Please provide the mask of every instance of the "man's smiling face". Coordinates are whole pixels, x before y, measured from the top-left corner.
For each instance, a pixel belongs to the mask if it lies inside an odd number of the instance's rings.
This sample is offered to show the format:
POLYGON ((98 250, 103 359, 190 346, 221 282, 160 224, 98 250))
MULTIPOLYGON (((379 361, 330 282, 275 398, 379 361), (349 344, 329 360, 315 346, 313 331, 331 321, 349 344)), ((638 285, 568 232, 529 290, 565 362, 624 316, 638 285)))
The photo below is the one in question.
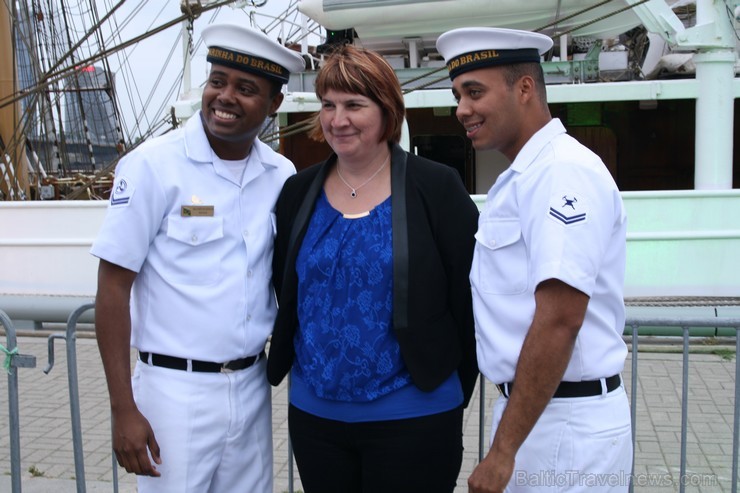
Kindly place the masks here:
POLYGON ((273 85, 265 78, 232 68, 214 64, 212 68, 202 94, 202 115, 204 126, 210 142, 216 154, 223 157, 219 151, 226 150, 228 154, 247 143, 247 152, 267 116, 275 112, 282 101, 282 93, 272 94, 273 85))

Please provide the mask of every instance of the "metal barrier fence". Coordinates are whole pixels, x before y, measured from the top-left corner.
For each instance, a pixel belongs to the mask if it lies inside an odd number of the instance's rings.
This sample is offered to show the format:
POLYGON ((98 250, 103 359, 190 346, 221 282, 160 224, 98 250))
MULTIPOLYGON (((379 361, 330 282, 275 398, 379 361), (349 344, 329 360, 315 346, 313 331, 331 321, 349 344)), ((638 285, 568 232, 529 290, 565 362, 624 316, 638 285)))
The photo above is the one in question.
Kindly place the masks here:
MULTIPOLYGON (((631 386, 630 393, 632 423, 636 424, 637 415, 639 340, 640 328, 653 327, 676 327, 681 329, 683 346, 682 351, 682 375, 679 478, 685 478, 687 469, 687 451, 689 384, 689 349, 690 329, 700 327, 735 328, 735 373, 733 407, 731 484, 731 493, 738 493, 738 448, 740 440, 740 367, 737 356, 740 352, 740 318, 629 318, 626 322, 626 327, 632 330, 631 386)), ((66 340, 67 365, 77 493, 86 492, 79 391, 78 384, 76 346, 76 328, 79 317, 85 312, 94 308, 94 304, 86 304, 79 307, 69 317, 65 334, 52 334, 48 340, 49 363, 43 372, 48 373, 54 366, 54 340, 62 339, 66 340)), ((19 354, 14 326, 7 314, 0 309, 0 323, 5 329, 7 337, 7 347, 0 347, 5 354, 5 368, 8 373, 8 380, 12 493, 21 493, 20 456, 20 440, 18 386, 16 368, 35 368, 36 357, 19 354)), ((479 387, 480 399, 479 415, 478 460, 482 459, 488 447, 485 429, 486 415, 486 390, 485 379, 481 379, 479 387)), ((292 454, 289 446, 288 453, 289 492, 294 493, 292 454)), ((115 457, 111 454, 114 492, 118 491, 117 467, 115 457)), ((633 426, 632 441, 634 450, 637 441, 636 426, 633 426)), ((678 490, 682 493, 686 491, 686 482, 680 481, 678 490)), ((634 485, 630 483, 630 492, 634 491, 634 485)))
MULTIPOLYGON (((638 422, 637 421, 637 392, 639 329, 646 327, 679 327, 682 332, 683 348, 681 400, 681 446, 679 470, 679 493, 685 493, 686 487, 686 452, 688 421, 689 381, 689 333, 691 328, 700 327, 730 328, 735 329, 735 387, 733 403, 732 452, 732 466, 731 483, 732 493, 738 493, 738 449, 740 430, 740 364, 738 357, 740 353, 740 318, 660 318, 634 317, 626 319, 625 328, 632 328, 631 341, 632 350, 630 384, 630 414, 632 422, 632 449, 636 451, 638 422)), ((488 448, 485 432, 486 417, 485 412, 485 379, 481 378, 480 387, 480 408, 478 461, 482 460, 488 448)), ((634 484, 630 476, 629 492, 634 492, 634 484)), ((632 471, 635 472, 635 459, 633 454, 632 461, 632 471)))
MULTIPOLYGON (((48 364, 43 370, 46 375, 51 371, 54 365, 54 340, 61 339, 66 341, 67 370, 74 460, 75 468, 75 477, 77 493, 85 493, 86 489, 79 389, 78 383, 76 343, 76 331, 79 318, 86 311, 94 309, 94 303, 87 303, 74 310, 68 317, 65 334, 53 334, 48 337, 48 364)), ((8 384, 10 412, 11 462, 11 483, 12 493, 21 493, 20 427, 19 422, 17 373, 12 368, 27 367, 32 368, 36 366, 36 358, 32 356, 26 356, 18 354, 15 326, 6 313, 0 310, 0 323, 4 326, 7 336, 8 347, 4 351, 6 355, 6 369, 8 373, 8 384)), ((118 492, 116 460, 113 455, 113 480, 114 492, 118 492)))
MULTIPOLYGON (((636 424, 638 379, 638 347, 639 329, 646 327, 676 327, 682 330, 683 346, 681 412, 681 423, 679 493, 686 493, 686 482, 680 479, 686 478, 688 413, 689 351, 689 343, 690 329, 698 327, 731 328, 735 329, 735 378, 733 424, 731 488, 732 493, 738 493, 738 446, 740 440, 740 364, 737 359, 740 354, 740 319, 732 318, 659 318, 633 317, 626 320, 625 326, 632 329, 631 344, 631 375, 630 398, 632 429, 632 448, 636 451, 636 424)), ((482 460, 488 449, 485 426, 486 422, 486 380, 481 376, 479 386, 479 414, 478 461, 482 460)), ((294 484, 292 476, 292 457, 289 457, 290 467, 289 493, 294 493, 294 484)), ((634 484, 630 476, 629 492, 634 492, 634 484)), ((635 470, 635 460, 633 455, 632 469, 635 470)))
POLYGON ((20 458, 20 437, 19 414, 18 381, 16 368, 34 368, 36 364, 35 356, 20 355, 18 351, 16 334, 14 325, 5 312, 0 309, 0 323, 5 329, 7 341, 7 347, 0 346, 5 356, 4 367, 8 374, 9 427, 11 456, 11 485, 12 493, 21 493, 20 458))
MULTIPOLYGON (((733 424, 731 492, 738 493, 738 447, 740 437, 740 364, 737 359, 740 354, 740 319, 727 318, 650 318, 634 317, 626 320, 625 327, 631 328, 631 354, 631 375, 630 398, 632 429, 632 448, 636 451, 636 424, 638 379, 638 347, 639 329, 646 327, 679 327, 682 331, 683 348, 682 377, 680 460, 679 485, 679 493, 686 493, 686 482, 680 478, 686 478, 688 413, 689 351, 689 337, 691 328, 700 327, 729 328, 735 329, 735 378, 733 424)), ((488 449, 485 427, 486 421, 486 381, 481 375, 479 387, 479 418, 478 461, 482 460, 488 449)), ((291 465, 290 469, 289 493, 295 493, 291 465)), ((630 477, 629 491, 634 493, 634 485, 630 477)), ((635 470, 635 460, 633 455, 632 471, 635 470)))
MULTIPOLYGON (((79 307, 69 315, 65 334, 51 334, 48 339, 48 364, 43 371, 46 375, 51 371, 54 365, 54 341, 58 339, 65 340, 66 344, 68 384, 70 400, 70 407, 73 447, 73 452, 75 467, 75 476, 77 488, 77 493, 86 493, 83 445, 81 419, 80 400, 78 382, 76 342, 76 330, 78 321, 81 315, 87 311, 95 308, 94 303, 88 303, 79 307)), ((117 470, 114 456, 113 461, 113 474, 114 492, 117 492, 117 470)))
MULTIPOLYGON (((733 425, 731 491, 737 493, 738 487, 738 442, 740 430, 740 367, 738 360, 740 353, 740 319, 730 318, 629 318, 625 325, 632 328, 631 398, 632 438, 633 450, 635 449, 636 437, 637 382, 638 344, 639 328, 648 326, 671 327, 680 327, 682 331, 683 346, 681 412, 681 427, 679 489, 680 493, 684 493, 686 489, 686 482, 682 479, 686 477, 686 458, 688 414, 689 354, 689 332, 691 327, 722 327, 735 329, 735 376, 733 425)), ((634 492, 634 484, 630 484, 630 492, 634 492)), ((633 457, 633 472, 635 466, 633 457)))

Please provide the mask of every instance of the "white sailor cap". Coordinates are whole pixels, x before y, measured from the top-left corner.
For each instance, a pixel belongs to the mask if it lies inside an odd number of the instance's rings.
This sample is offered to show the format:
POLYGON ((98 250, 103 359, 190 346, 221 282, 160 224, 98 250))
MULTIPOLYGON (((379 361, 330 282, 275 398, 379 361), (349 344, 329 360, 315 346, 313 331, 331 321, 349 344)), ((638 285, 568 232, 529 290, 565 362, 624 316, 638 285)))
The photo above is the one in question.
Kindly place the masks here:
POLYGON ((203 28, 202 37, 208 49, 207 61, 214 64, 222 65, 258 75, 284 84, 288 82, 290 73, 302 72, 306 65, 300 54, 281 45, 261 32, 244 26, 230 23, 214 23, 203 28))
POLYGON ((490 66, 529 62, 540 62, 540 56, 548 51, 553 45, 551 38, 545 35, 528 31, 501 28, 479 27, 470 27, 448 31, 439 36, 436 43, 437 50, 445 60, 451 80, 464 72, 490 66))

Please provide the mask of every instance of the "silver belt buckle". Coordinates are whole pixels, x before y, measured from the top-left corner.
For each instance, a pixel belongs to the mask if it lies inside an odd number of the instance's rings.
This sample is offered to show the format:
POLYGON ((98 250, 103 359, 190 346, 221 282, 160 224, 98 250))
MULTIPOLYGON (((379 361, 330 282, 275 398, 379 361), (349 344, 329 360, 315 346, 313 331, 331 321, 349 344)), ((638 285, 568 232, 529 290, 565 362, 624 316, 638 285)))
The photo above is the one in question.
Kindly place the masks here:
POLYGON ((226 367, 226 366, 228 363, 229 362, 222 364, 220 369, 220 373, 225 374, 230 373, 234 373, 232 372, 236 371, 226 367))

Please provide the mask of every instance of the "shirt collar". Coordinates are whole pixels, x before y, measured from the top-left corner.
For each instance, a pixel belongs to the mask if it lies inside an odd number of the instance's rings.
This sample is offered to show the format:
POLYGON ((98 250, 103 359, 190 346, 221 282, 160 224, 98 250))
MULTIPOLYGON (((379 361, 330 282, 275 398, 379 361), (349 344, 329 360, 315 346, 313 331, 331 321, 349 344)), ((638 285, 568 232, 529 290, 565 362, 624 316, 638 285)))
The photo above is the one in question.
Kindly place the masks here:
MULTIPOLYGON (((212 163, 212 150, 203 126, 200 109, 196 114, 189 118, 184 127, 186 153, 189 159, 196 162, 203 163, 212 163)), ((263 143, 256 137, 252 146, 250 159, 256 159, 266 169, 279 167, 280 157, 276 153, 270 152, 269 146, 263 143)))
POLYGON ((552 118, 549 122, 534 134, 526 143, 519 152, 510 167, 514 171, 521 173, 525 171, 534 161, 549 142, 558 135, 566 133, 566 130, 559 118, 552 118))

